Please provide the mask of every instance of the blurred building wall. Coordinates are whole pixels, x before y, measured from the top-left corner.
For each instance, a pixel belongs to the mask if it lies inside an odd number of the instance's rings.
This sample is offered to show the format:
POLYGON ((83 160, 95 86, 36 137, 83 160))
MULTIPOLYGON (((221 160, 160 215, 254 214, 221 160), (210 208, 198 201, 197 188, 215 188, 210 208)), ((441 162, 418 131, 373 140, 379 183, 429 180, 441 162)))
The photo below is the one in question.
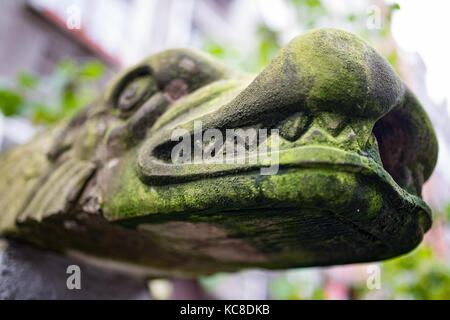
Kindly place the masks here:
POLYGON ((14 79, 18 73, 23 71, 34 72, 40 74, 45 74, 51 72, 55 64, 63 58, 69 56, 75 58, 99 57, 96 54, 88 50, 50 23, 29 8, 26 0, 0 0, 0 78, 5 79, 14 79))

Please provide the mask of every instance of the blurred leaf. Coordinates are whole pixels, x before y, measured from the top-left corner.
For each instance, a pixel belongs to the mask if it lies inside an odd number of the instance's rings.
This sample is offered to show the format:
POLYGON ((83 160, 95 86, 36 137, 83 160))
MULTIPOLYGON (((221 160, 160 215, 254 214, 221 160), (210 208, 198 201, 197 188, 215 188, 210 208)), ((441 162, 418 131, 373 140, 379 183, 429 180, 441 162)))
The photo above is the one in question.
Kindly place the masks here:
POLYGON ((38 84, 39 80, 36 76, 32 75, 33 74, 23 72, 18 75, 17 80, 18 85, 21 87, 29 89, 32 89, 36 88, 37 84, 38 84))
POLYGON ((399 70, 399 61, 398 52, 396 51, 392 51, 387 57, 387 59, 391 65, 395 68, 397 72, 401 72, 399 70))
POLYGON ((225 52, 224 48, 220 45, 211 41, 210 41, 204 46, 206 47, 206 51, 211 54, 218 57, 222 56, 226 53, 225 52))
POLYGON ((297 6, 306 6, 310 8, 314 8, 323 7, 323 6, 320 0, 291 0, 291 4, 292 3, 297 6))
POLYGON ((322 4, 320 0, 306 0, 306 4, 310 7, 322 7, 322 4))
POLYGON ((75 61, 71 59, 67 58, 63 58, 58 64, 56 70, 62 72, 67 73, 65 74, 73 75, 77 73, 77 65, 75 61))
POLYGON ((397 10, 400 10, 400 7, 398 3, 394 3, 388 7, 389 11, 387 17, 389 23, 388 24, 386 27, 388 29, 390 29, 390 25, 392 20, 393 12, 397 10))
POLYGON ((63 110, 68 111, 72 110, 77 109, 79 100, 78 99, 74 90, 70 89, 66 90, 62 93, 62 100, 63 110))
POLYGON ((0 109, 5 116, 13 116, 19 114, 20 111, 20 107, 22 103, 22 96, 17 93, 13 91, 0 89, 0 109))
POLYGON ((445 212, 446 213, 445 217, 447 221, 450 221, 450 204, 448 205, 447 206, 445 212))
POLYGON ((271 29, 265 24, 261 24, 257 30, 257 35, 260 42, 258 54, 259 58, 259 66, 265 66, 269 63, 273 56, 277 53, 280 48, 278 38, 278 33, 271 29))
POLYGON ((355 14, 350 14, 347 18, 347 20, 351 22, 355 22, 357 17, 355 14))
POLYGON ((43 104, 39 103, 37 103, 32 106, 32 121, 35 123, 46 123, 48 124, 56 122, 61 116, 60 114, 48 105, 43 104))
POLYGON ((400 10, 400 5, 397 3, 395 3, 391 5, 390 8, 391 11, 396 10, 400 10))
POLYGON ((81 66, 80 75, 81 76, 88 79, 97 79, 103 76, 105 72, 105 66, 101 63, 97 61, 90 61, 81 66))

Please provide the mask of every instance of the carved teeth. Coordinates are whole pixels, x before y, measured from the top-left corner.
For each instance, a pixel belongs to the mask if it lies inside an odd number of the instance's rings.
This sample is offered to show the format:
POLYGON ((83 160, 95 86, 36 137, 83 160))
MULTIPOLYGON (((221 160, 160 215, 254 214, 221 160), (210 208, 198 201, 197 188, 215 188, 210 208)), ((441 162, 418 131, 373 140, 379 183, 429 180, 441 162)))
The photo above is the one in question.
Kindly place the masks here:
POLYGON ((328 133, 335 137, 342 131, 343 127, 344 124, 347 123, 345 116, 328 112, 322 112, 324 113, 320 113, 317 117, 317 120, 320 127, 325 129, 328 133))
POLYGON ((327 142, 334 140, 332 137, 322 130, 315 126, 314 126, 307 132, 302 140, 304 139, 305 141, 312 142, 327 142))
POLYGON ((292 142, 298 140, 304 132, 307 126, 309 121, 309 117, 302 112, 298 112, 289 117, 280 123, 277 128, 280 132, 280 136, 285 139, 292 142))
POLYGON ((334 130, 338 128, 340 124, 340 122, 338 120, 334 119, 330 119, 328 122, 329 127, 334 130))
POLYGON ((355 131, 351 126, 347 126, 341 133, 337 138, 337 142, 340 146, 342 148, 348 150, 354 150, 360 149, 359 141, 361 138, 361 132, 357 133, 355 133, 359 131, 355 131))
POLYGON ((310 136, 323 136, 322 132, 316 127, 313 127, 311 131, 310 136))

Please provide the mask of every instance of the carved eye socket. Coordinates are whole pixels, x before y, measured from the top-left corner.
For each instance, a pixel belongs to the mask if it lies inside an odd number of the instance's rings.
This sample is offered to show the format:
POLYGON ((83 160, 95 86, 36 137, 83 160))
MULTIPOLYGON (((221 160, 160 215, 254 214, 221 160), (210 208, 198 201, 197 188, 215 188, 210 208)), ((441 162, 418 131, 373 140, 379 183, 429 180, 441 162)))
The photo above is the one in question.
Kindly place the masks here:
POLYGON ((156 88, 152 79, 150 76, 142 76, 131 81, 121 92, 117 102, 117 107, 120 111, 127 112, 133 109, 147 98, 151 96, 156 90, 156 88))
POLYGON ((113 96, 114 105, 120 112, 122 116, 125 116, 141 105, 157 91, 157 86, 149 70, 142 68, 131 72, 122 79, 117 87, 113 96))

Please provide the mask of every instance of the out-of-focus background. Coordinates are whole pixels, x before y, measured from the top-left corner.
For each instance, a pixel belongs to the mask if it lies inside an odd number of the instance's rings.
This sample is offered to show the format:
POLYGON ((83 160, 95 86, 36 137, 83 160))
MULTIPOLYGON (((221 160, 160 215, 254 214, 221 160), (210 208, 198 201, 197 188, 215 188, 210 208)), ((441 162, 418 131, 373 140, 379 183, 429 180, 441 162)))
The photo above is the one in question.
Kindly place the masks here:
MULTIPOLYGON (((181 285, 188 298, 195 297, 238 299, 450 299, 450 109, 448 102, 450 95, 450 45, 448 41, 450 2, 443 0, 400 0, 396 1, 368 0, 0 0, 0 150, 5 150, 16 144, 25 142, 56 121, 74 114, 94 99, 114 73, 120 69, 134 64, 150 54, 172 47, 192 47, 204 50, 243 70, 258 73, 283 44, 307 30, 320 27, 334 27, 354 32, 367 40, 385 56, 415 93, 426 109, 435 127, 440 143, 438 167, 424 188, 424 198, 434 209, 434 226, 418 248, 406 256, 379 263, 270 272, 259 270, 251 270, 233 274, 219 274, 181 285)), ((153 298, 167 299, 179 295, 180 281, 154 280, 148 283, 153 298)))

